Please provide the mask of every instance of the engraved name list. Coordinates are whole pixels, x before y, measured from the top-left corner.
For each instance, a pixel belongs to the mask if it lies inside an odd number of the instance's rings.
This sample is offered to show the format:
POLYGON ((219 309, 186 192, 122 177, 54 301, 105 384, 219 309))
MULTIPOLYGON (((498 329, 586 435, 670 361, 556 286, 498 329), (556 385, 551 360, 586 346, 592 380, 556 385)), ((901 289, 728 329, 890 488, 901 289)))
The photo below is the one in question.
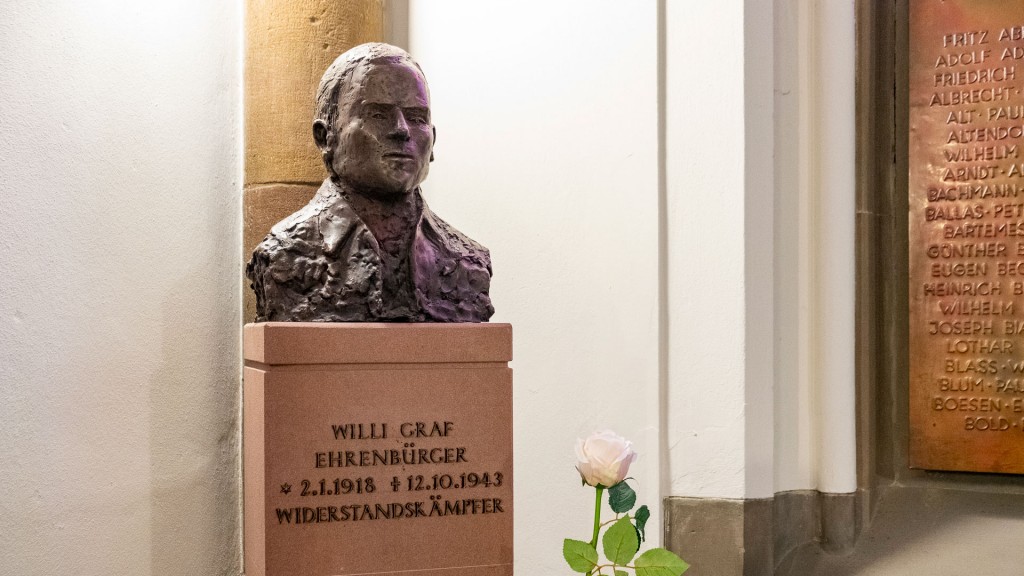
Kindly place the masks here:
POLYGON ((1020 18, 1024 2, 982 3, 963 1, 915 0, 911 3, 909 144, 910 464, 912 468, 1024 474, 1024 206, 1024 19, 1020 18))

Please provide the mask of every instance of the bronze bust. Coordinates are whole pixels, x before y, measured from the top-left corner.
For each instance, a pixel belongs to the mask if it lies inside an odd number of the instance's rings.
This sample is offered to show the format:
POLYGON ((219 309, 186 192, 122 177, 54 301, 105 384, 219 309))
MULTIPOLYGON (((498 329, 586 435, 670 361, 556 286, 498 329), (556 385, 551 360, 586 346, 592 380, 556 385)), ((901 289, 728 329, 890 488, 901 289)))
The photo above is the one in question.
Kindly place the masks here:
POLYGON ((489 251, 436 216, 424 203, 418 187, 428 174, 435 134, 430 115, 429 93, 423 73, 407 52, 385 43, 362 44, 342 54, 326 71, 318 88, 313 133, 329 175, 308 205, 278 223, 255 250, 246 270, 256 295, 257 321, 443 322, 484 322, 494 313, 489 294, 491 267, 489 251))

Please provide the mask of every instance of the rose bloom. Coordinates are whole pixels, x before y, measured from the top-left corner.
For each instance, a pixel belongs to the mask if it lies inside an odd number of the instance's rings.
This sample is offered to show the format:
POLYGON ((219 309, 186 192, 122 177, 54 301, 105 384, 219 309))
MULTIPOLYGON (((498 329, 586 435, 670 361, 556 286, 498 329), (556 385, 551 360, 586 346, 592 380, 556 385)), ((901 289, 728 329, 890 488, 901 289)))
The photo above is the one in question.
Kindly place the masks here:
POLYGON ((592 433, 586 440, 578 439, 575 449, 578 462, 576 467, 585 483, 592 486, 610 487, 619 483, 627 476, 630 465, 635 461, 638 455, 633 449, 631 442, 609 430, 592 433))

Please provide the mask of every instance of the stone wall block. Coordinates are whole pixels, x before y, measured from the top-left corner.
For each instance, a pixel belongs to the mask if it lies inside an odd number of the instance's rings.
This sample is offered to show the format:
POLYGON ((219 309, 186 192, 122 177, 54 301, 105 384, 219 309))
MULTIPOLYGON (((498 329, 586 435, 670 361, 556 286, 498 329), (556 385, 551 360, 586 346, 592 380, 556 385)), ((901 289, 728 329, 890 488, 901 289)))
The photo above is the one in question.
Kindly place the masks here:
POLYGON ((357 44, 384 39, 384 0, 359 0, 340 2, 336 0, 248 0, 246 17, 245 112, 245 184, 316 182, 322 180, 324 171, 320 155, 312 141, 311 128, 315 91, 323 72, 338 55, 357 44))

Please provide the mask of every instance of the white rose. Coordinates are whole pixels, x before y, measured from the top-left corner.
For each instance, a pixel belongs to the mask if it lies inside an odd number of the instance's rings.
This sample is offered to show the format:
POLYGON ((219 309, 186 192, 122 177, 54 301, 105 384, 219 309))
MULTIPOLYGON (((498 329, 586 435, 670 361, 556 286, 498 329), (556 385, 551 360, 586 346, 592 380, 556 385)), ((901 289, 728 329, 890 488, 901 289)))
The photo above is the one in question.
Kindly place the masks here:
POLYGON ((578 439, 575 449, 578 462, 576 467, 586 484, 594 486, 612 487, 620 482, 627 476, 630 465, 635 461, 638 455, 633 450, 631 442, 609 430, 592 433, 586 440, 578 439))

